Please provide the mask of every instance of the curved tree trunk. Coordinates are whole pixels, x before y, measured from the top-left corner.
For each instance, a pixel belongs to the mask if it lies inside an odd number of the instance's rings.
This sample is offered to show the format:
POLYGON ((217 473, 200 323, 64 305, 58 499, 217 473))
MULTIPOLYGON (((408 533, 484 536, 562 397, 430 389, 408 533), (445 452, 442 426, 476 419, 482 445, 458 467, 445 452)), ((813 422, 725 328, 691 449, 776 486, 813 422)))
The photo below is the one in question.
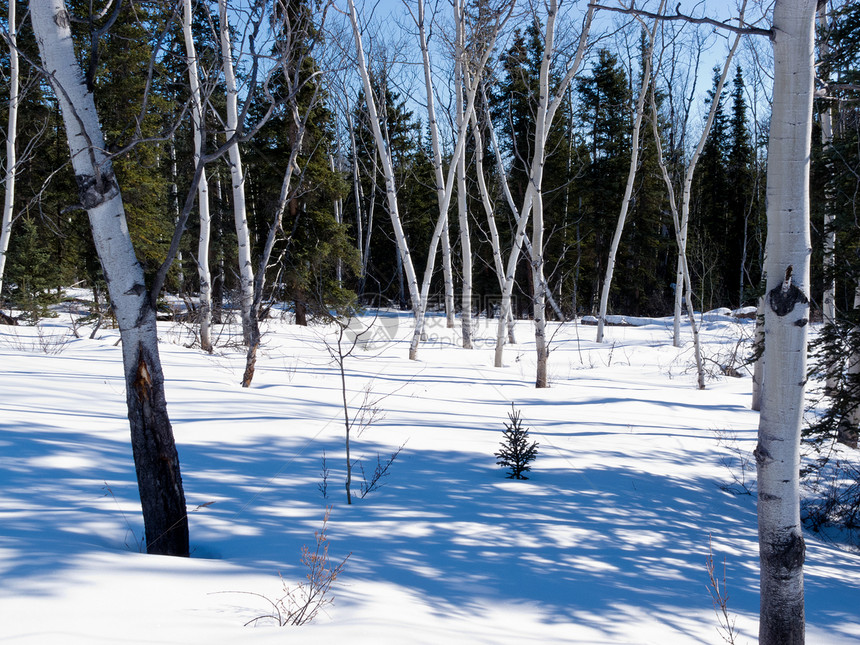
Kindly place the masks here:
POLYGON ((448 222, 446 221, 444 225, 441 240, 444 292, 444 301, 446 317, 446 327, 452 329, 455 327, 455 300, 452 261, 452 254, 448 222))
MULTIPOLYGON (((691 156, 684 178, 681 196, 681 214, 679 219, 677 202, 674 188, 663 159, 661 139, 656 114, 656 103, 653 87, 651 92, 652 118, 652 126, 658 149, 658 161, 668 192, 678 248, 678 260, 675 293, 675 307, 673 343, 675 347, 680 347, 680 322, 682 297, 686 298, 688 317, 693 335, 695 357, 697 368, 697 381, 698 389, 705 389, 705 379, 698 329, 695 319, 692 295, 692 288, 686 252, 687 235, 694 173, 700 156, 713 123, 718 102, 713 100, 704 128, 697 145, 691 156)), ((741 35, 737 33, 727 56, 714 95, 719 96, 727 78, 733 58, 741 39, 741 35)), ((743 24, 746 5, 744 0, 740 10, 739 21, 743 24)))
POLYGON ((87 210, 95 243, 121 334, 127 404, 133 452, 144 519, 147 551, 151 553, 186 556, 189 552, 187 515, 178 457, 167 412, 156 325, 155 294, 150 294, 145 285, 142 267, 137 260, 128 230, 122 199, 104 143, 92 94, 87 91, 76 57, 71 36, 69 15, 62 0, 42 0, 31 5, 31 19, 42 59, 60 104, 82 205, 87 210))
MULTIPOLYGON (((514 276, 529 216, 532 212, 535 195, 541 188, 547 134, 565 94, 567 88, 580 67, 585 53, 588 36, 596 7, 590 4, 587 9, 574 58, 562 79, 556 84, 554 96, 550 97, 549 82, 549 69, 554 48, 555 24, 558 12, 557 0, 550 0, 547 7, 546 29, 544 39, 544 55, 541 62, 539 91, 540 95, 535 128, 535 150, 531 160, 530 176, 522 207, 518 212, 517 227, 508 261, 501 301, 501 308, 495 348, 494 365, 500 368, 503 364, 503 352, 505 337, 505 326, 510 310, 514 276)), ((535 281, 536 291, 544 295, 548 292, 543 276, 542 259, 542 231, 538 236, 541 242, 540 246, 532 243, 532 266, 539 269, 531 272, 535 281)), ((546 361, 548 354, 545 346, 537 350, 538 365, 536 383, 541 381, 540 373, 546 374, 546 361)), ((540 337, 545 342, 545 318, 542 314, 540 321, 536 315, 535 326, 536 341, 541 344, 540 337)), ((498 156, 498 146, 493 142, 498 156)), ((508 192, 508 200, 512 200, 508 192)))
POLYGON ((357 13, 353 0, 348 0, 349 18, 355 40, 358 69, 361 79, 368 110, 368 118, 371 126, 385 181, 385 188, 389 211, 398 251, 405 271, 412 308, 415 315, 415 326, 419 326, 418 313, 420 302, 420 295, 414 268, 400 217, 393 167, 389 151, 382 133, 366 60, 357 13))
MULTIPOLYGON (((500 239, 495 219, 495 213, 484 176, 483 163, 483 139, 477 119, 477 115, 474 110, 470 118, 475 145, 475 161, 477 181, 490 233, 490 238, 493 257, 493 263, 499 284, 500 292, 504 288, 505 276, 501 252, 500 239)), ((505 318, 508 325, 508 344, 516 343, 513 314, 509 309, 505 318)))
MULTIPOLYGON (((640 137, 641 124, 644 116, 645 104, 651 82, 651 73, 655 34, 659 21, 655 20, 649 36, 641 87, 637 102, 631 138, 631 158, 629 166, 627 182, 623 196, 619 216, 610 247, 604 279, 601 291, 596 338, 596 343, 602 343, 604 338, 604 329, 609 297, 616 259, 632 196, 634 184, 639 165, 640 137)), ((666 0, 661 0, 657 13, 662 13, 666 0)))

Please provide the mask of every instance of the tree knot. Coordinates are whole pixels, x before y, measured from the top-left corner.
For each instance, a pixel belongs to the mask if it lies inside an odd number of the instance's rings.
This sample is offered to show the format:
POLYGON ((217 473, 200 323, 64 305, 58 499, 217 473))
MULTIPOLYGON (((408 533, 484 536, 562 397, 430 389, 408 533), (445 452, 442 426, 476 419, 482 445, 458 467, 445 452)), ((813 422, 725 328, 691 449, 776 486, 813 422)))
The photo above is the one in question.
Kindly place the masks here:
POLYGON ((108 201, 119 194, 119 189, 112 169, 108 169, 106 172, 94 175, 76 175, 76 179, 80 201, 83 208, 88 210, 96 207, 108 201))
POLYGON ((64 8, 59 10, 56 14, 54 18, 55 23, 59 28, 64 30, 69 28, 71 23, 69 14, 67 10, 64 8))
POLYGON ((777 286, 768 293, 768 301, 771 308, 778 316, 782 317, 792 312, 796 304, 807 304, 809 301, 806 295, 794 283, 792 278, 793 268, 790 264, 786 270, 784 280, 781 285, 777 286))
POLYGON ((792 529, 787 535, 767 542, 761 550, 761 556, 780 577, 789 577, 801 567, 805 559, 805 542, 801 532, 792 529))

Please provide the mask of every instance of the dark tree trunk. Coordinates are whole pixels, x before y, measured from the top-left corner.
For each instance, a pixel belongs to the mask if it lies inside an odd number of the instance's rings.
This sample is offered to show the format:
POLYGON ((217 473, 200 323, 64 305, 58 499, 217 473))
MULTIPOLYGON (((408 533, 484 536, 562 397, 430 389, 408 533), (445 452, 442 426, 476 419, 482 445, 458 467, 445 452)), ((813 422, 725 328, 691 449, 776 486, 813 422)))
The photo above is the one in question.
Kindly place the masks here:
POLYGON ((158 354, 149 347, 143 329, 155 329, 155 312, 147 306, 146 319, 140 328, 122 332, 128 410, 133 453, 145 524, 146 547, 149 554, 189 556, 189 540, 186 504, 181 478, 178 455, 167 410, 164 388, 164 379, 158 354))

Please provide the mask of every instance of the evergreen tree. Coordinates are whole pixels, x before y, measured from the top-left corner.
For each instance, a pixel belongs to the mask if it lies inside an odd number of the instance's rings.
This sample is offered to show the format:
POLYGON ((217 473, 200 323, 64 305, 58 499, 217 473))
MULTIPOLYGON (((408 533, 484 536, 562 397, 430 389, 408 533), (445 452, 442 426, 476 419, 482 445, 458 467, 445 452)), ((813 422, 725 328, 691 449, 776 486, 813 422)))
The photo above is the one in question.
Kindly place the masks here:
POLYGON ((582 263, 581 300, 592 312, 596 310, 611 240, 628 175, 631 117, 630 93, 627 75, 615 55, 606 49, 601 49, 589 75, 582 78, 577 82, 578 106, 576 114, 581 126, 581 132, 588 154, 588 163, 580 182, 582 186, 579 243, 582 249, 582 263))
MULTIPOLYGON (((720 68, 714 67, 713 88, 708 91, 705 103, 708 107, 716 100, 717 105, 712 126, 699 159, 693 187, 694 197, 691 209, 690 235, 688 245, 688 256, 693 284, 693 292, 704 311, 727 303, 727 286, 722 274, 729 260, 723 246, 729 234, 729 192, 734 189, 729 182, 728 161, 730 146, 730 126, 725 110, 726 91, 716 97, 716 89, 721 73, 720 68)), ((736 280, 733 284, 733 292, 737 293, 736 280)))
MULTIPOLYGON (((856 106, 860 61, 860 7, 847 2, 839 11, 835 12, 829 34, 830 56, 821 63, 829 69, 833 82, 826 95, 817 101, 818 114, 828 109, 833 116, 833 138, 827 150, 820 145, 820 136, 813 138, 813 206, 815 215, 822 218, 824 205, 831 209, 836 237, 835 260, 832 268, 817 271, 826 280, 837 280, 835 320, 827 321, 820 336, 812 346, 811 374, 827 383, 821 394, 828 397, 825 413, 812 422, 805 432, 813 445, 822 446, 834 440, 857 447, 860 424, 860 259, 860 231, 856 216, 856 197, 860 187, 860 110, 856 106)), ((814 248, 819 249, 821 245, 817 239, 814 248)))
MULTIPOLYGON (((490 109, 500 145, 508 160, 507 178, 515 203, 519 209, 526 192, 531 162, 534 152, 535 123, 539 98, 539 71, 544 52, 544 43, 541 25, 536 20, 526 28, 525 33, 517 30, 511 46, 502 56, 503 75, 492 96, 490 109)), ((548 132, 542 187, 544 205, 545 245, 543 252, 547 282, 553 293, 576 292, 575 252, 569 252, 576 240, 573 209, 578 202, 573 177, 579 172, 583 155, 580 147, 573 142, 574 133, 568 120, 556 119, 548 132)), ((518 299, 521 318, 534 292, 528 254, 523 252, 517 275, 517 282, 524 297, 518 299)), ((510 244, 515 216, 504 203, 499 210, 510 217, 509 226, 500 226, 503 247, 510 244)), ((561 114, 571 115, 570 101, 566 101, 559 109, 561 114)), ((560 81, 550 78, 551 93, 560 81)))
MULTIPOLYGON (((434 174, 429 144, 421 145, 421 126, 415 120, 404 99, 389 84, 386 72, 382 70, 371 74, 371 82, 376 96, 382 131, 387 137, 391 153, 401 220, 415 267, 425 266, 429 242, 437 211, 434 174)), ((409 308, 409 296, 389 215, 382 169, 377 164, 375 176, 373 172, 376 151, 363 92, 359 91, 353 118, 359 164, 364 171, 361 176, 363 201, 360 211, 366 214, 374 210, 374 231, 366 231, 365 235, 371 235, 367 274, 364 278, 364 296, 371 298, 375 293, 403 309, 409 308)), ((350 194, 344 210, 355 212, 354 195, 350 194)))
POLYGON ((755 254, 751 252, 750 233, 753 221, 758 214, 758 204, 756 199, 754 150, 748 125, 746 98, 742 69, 738 65, 733 82, 731 117, 729 123, 729 148, 727 158, 727 179, 730 189, 727 193, 727 220, 722 269, 727 297, 726 305, 738 308, 751 300, 744 294, 755 295, 760 278, 760 269, 755 267, 751 259, 755 254))
MULTIPOLYGON (((331 306, 338 310, 352 303, 355 294, 344 286, 343 277, 357 272, 357 255, 348 235, 348 227, 337 220, 334 204, 346 194, 346 186, 337 168, 331 168, 334 151, 334 119, 327 105, 327 95, 319 80, 319 68, 311 52, 319 35, 310 6, 305 1, 297 0, 281 6, 289 32, 275 44, 275 56, 282 61, 281 70, 270 87, 273 98, 278 104, 274 114, 256 136, 245 157, 251 179, 248 194, 253 207, 250 214, 257 241, 255 257, 262 256, 273 214, 278 209, 285 169, 294 149, 299 148, 284 214, 282 238, 274 247, 269 264, 267 284, 275 283, 278 299, 294 302, 297 322, 306 324, 308 315, 327 315, 331 306)), ((257 119, 270 106, 259 104, 252 112, 257 119)))
MULTIPOLYGON (((671 284, 675 281, 676 251, 673 226, 664 185, 658 163, 656 144, 649 116, 646 112, 640 135, 640 147, 635 185, 628 215, 628 220, 619 250, 616 270, 624 285, 614 284, 613 306, 616 311, 639 316, 652 315, 663 316, 672 309, 672 293, 671 284)), ((662 92, 655 90, 656 110, 660 111, 664 97, 662 92)), ((643 31, 640 42, 640 49, 643 59, 647 51, 646 35, 643 31)), ((641 86, 644 60, 639 73, 638 85, 641 86)))
POLYGON ((525 480, 529 478, 523 474, 531 470, 530 464, 537 456, 539 443, 530 441, 528 428, 523 428, 521 414, 512 404, 512 411, 507 414, 511 423, 505 423, 505 428, 499 452, 493 454, 497 459, 497 465, 510 469, 507 478, 525 480))

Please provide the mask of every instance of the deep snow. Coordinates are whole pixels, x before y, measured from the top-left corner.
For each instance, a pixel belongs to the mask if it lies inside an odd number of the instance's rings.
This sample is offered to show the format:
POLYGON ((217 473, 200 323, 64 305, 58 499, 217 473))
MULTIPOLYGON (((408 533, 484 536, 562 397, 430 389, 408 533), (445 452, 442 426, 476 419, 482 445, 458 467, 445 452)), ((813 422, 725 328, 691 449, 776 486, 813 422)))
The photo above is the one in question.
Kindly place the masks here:
MULTIPOLYGON (((270 321, 252 389, 239 387, 245 355, 225 341, 212 357, 186 345, 191 339, 181 324, 162 323, 162 358, 188 504, 193 558, 179 559, 143 555, 140 540, 143 533, 125 412, 118 332, 108 328, 76 340, 68 334, 68 314, 35 327, 0 327, 0 641, 16 644, 221 643, 722 643, 707 583, 706 561, 710 536, 717 564, 727 561, 728 606, 741 633, 737 643, 755 643, 758 600, 755 496, 729 492, 740 478, 754 491, 754 472, 742 472, 754 445, 758 414, 749 410, 751 379, 710 378, 707 391, 696 391, 691 347, 672 348, 670 320, 636 320, 637 327, 609 327, 607 344, 595 345, 593 327, 569 324, 552 327, 551 389, 535 390, 531 324, 518 323, 518 345, 506 348, 504 369, 492 368, 493 321, 477 321, 478 349, 461 350, 441 317, 432 317, 418 363, 406 359, 411 328, 408 315, 385 311, 352 322, 352 330, 374 325, 346 364, 349 405, 356 410, 368 392, 383 416, 353 438, 352 449, 367 471, 405 443, 381 489, 345 505, 344 435, 339 374, 329 352, 336 334, 332 326, 297 327, 286 321, 270 321), (282 628, 265 621, 242 626, 268 610, 262 596, 279 597, 282 583, 302 580, 301 546, 313 544, 327 505, 332 506, 328 530, 332 559, 350 558, 333 591, 334 600, 311 626, 282 628), (512 401, 541 447, 528 482, 508 480, 493 458, 512 401), (320 492, 323 452, 328 468, 326 500, 320 492)), ((860 556, 807 535, 806 581, 808 642, 834 645, 860 642, 860 556)), ((706 355, 720 363, 751 330, 752 323, 714 314, 702 324, 706 355)))

